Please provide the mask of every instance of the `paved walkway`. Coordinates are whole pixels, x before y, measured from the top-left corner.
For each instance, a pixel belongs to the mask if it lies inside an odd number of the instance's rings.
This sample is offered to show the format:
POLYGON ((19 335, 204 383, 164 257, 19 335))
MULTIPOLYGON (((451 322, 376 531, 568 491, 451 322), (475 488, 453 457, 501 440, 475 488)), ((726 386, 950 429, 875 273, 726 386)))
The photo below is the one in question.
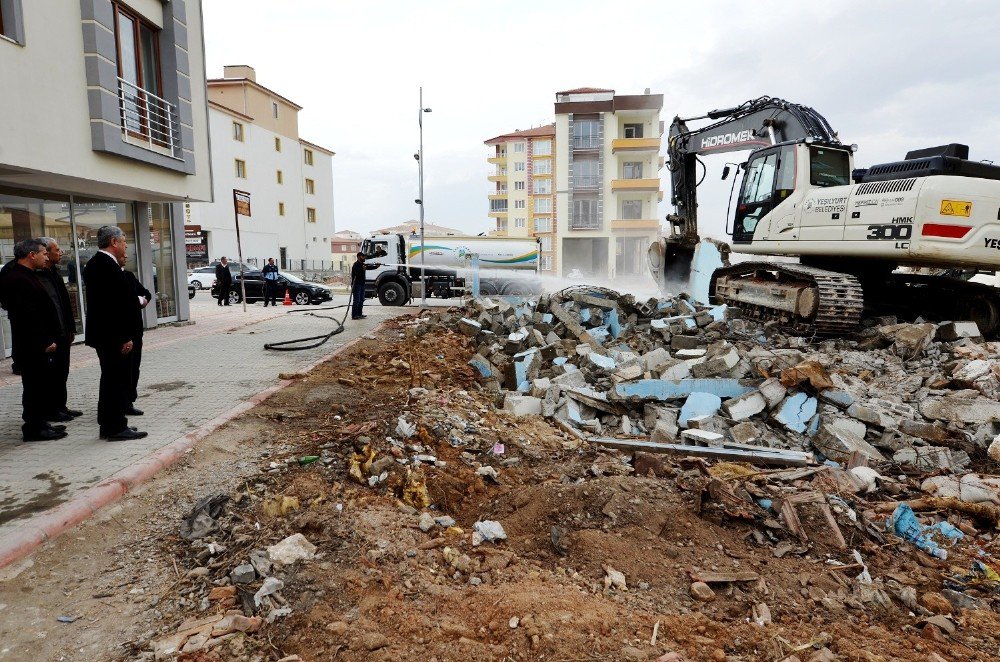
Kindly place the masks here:
MULTIPOLYGON (((192 300, 192 324, 164 327, 146 332, 137 406, 146 415, 130 418, 130 424, 150 433, 148 438, 139 441, 107 442, 99 440, 96 411, 99 370, 96 354, 93 349, 78 344, 73 348, 68 390, 70 407, 84 411, 84 415, 68 425, 69 436, 59 441, 28 443, 21 442, 21 379, 10 374, 10 360, 0 361, 0 481, 0 539, 33 515, 64 502, 75 494, 139 460, 277 382, 279 373, 299 371, 326 355, 345 342, 368 332, 381 321, 414 308, 387 308, 368 302, 365 311, 369 318, 362 321, 347 320, 346 330, 319 348, 297 352, 275 352, 262 349, 265 343, 321 334, 333 329, 333 321, 290 312, 304 307, 263 308, 260 304, 250 306, 244 315, 241 305, 222 309, 206 296, 192 300)), ((345 303, 347 297, 335 295, 333 304, 345 303)), ((321 312, 343 316, 343 310, 321 312)))

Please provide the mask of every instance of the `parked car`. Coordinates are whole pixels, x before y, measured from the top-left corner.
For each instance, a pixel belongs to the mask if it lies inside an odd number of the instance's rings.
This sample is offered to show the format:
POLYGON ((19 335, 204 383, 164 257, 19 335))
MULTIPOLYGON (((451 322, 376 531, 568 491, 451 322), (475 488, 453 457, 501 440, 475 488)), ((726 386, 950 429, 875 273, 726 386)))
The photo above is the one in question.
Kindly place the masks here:
POLYGON ((189 299, 193 299, 196 295, 197 289, 193 284, 189 284, 188 287, 189 299))
MULTIPOLYGON (((211 265, 197 268, 188 271, 188 283, 195 286, 196 289, 210 289, 215 278, 215 265, 219 263, 214 261, 211 265)), ((239 264, 235 262, 229 262, 228 266, 235 279, 240 270, 239 264)), ((243 269, 250 271, 256 269, 246 264, 243 269)))
MULTIPOLYGON (((322 285, 307 282, 291 274, 284 272, 279 272, 278 282, 278 300, 283 299, 286 288, 292 300, 298 305, 319 304, 332 299, 330 289, 322 285)), ((245 272, 245 288, 248 303, 264 300, 264 280, 262 271, 256 269, 245 272)), ((236 274, 233 279, 233 287, 229 294, 230 303, 240 303, 241 297, 240 275, 236 274)), ((218 296, 217 284, 213 280, 211 293, 214 298, 218 296)))

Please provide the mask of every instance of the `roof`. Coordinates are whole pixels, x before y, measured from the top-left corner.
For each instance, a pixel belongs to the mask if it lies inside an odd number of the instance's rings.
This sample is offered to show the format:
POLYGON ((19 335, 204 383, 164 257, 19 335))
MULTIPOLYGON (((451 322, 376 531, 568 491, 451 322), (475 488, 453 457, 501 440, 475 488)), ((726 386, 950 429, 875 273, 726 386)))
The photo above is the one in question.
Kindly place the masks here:
POLYGON ((492 138, 484 142, 486 145, 506 142, 512 139, 521 138, 551 136, 555 136, 555 123, 550 124, 526 130, 513 132, 492 138))
POLYGON ((296 110, 302 110, 302 107, 289 99, 258 83, 247 78, 223 78, 219 79, 208 79, 207 86, 231 85, 238 84, 245 84, 258 89, 285 102, 291 106, 296 110))
MULTIPOLYGON (((394 226, 379 229, 374 231, 374 233, 398 233, 403 234, 419 232, 420 224, 418 220, 412 220, 412 221, 394 226)), ((461 230, 455 229, 424 222, 424 232, 425 236, 432 234, 442 236, 464 234, 461 230)))
POLYGON ((611 89, 587 87, 583 87, 557 92, 555 93, 561 95, 564 94, 582 94, 614 92, 616 90, 611 89))
POLYGON ((235 110, 229 107, 210 100, 208 100, 208 106, 213 109, 215 109, 241 119, 252 122, 254 118, 250 116, 235 110))
POLYGON ((327 154, 331 156, 335 156, 335 152, 311 142, 302 139, 298 141, 303 145, 316 150, 327 154))

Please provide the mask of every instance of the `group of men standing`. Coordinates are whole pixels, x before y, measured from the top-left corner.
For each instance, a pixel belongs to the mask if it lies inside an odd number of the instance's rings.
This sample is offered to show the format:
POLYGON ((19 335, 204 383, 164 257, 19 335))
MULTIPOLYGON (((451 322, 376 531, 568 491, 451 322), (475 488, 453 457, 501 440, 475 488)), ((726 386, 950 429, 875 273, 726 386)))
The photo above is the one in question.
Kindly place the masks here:
MULTIPOLYGON (((83 412, 67 408, 67 385, 71 347, 75 338, 76 328, 70 297, 58 268, 62 254, 56 239, 44 238, 19 240, 14 247, 14 259, 0 269, 0 304, 7 310, 12 330, 13 360, 22 377, 23 441, 40 441, 61 439, 67 435, 65 423, 81 416, 83 412)), ((141 310, 152 300, 152 295, 131 272, 125 270, 127 242, 123 231, 116 226, 102 226, 97 233, 98 250, 83 268, 86 300, 86 344, 97 351, 101 369, 97 414, 101 438, 110 441, 141 439, 148 435, 128 425, 127 415, 143 415, 135 406, 141 357, 143 324, 141 310)))
MULTIPOLYGON (((222 256, 215 268, 216 290, 219 306, 230 306, 230 293, 233 287, 232 273, 228 264, 227 256, 222 256)), ((268 305, 276 306, 279 289, 279 270, 275 263, 274 258, 269 258, 267 263, 261 270, 264 282, 264 308, 268 305)))

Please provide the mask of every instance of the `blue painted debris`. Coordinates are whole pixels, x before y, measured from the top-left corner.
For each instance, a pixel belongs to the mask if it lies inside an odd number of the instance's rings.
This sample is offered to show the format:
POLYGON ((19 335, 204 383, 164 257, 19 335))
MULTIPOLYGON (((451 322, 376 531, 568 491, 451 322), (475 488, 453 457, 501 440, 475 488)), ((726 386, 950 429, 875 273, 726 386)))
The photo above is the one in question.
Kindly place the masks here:
POLYGON ((488 378, 493 376, 493 372, 488 361, 479 357, 474 357, 467 363, 474 367, 480 374, 483 378, 488 378))
POLYGON ((817 413, 811 418, 807 428, 806 435, 812 437, 818 432, 821 421, 821 416, 817 413))
POLYGON ((722 304, 712 308, 707 311, 712 317, 714 321, 723 321, 725 318, 725 314, 727 310, 727 304, 722 304))
POLYGON ((843 390, 834 388, 828 388, 819 393, 820 398, 825 401, 845 409, 854 404, 854 399, 850 394, 843 390))
POLYGON ((919 522, 910 506, 905 503, 901 503, 886 522, 886 528, 893 531, 899 536, 911 542, 917 547, 931 555, 943 560, 947 559, 947 553, 934 538, 942 538, 946 541, 955 541, 965 537, 962 532, 948 522, 942 521, 930 526, 924 526, 919 522))
POLYGON ((542 322, 546 324, 551 324, 554 318, 552 314, 550 313, 544 313, 542 316, 542 322))
POLYGON ((616 309, 611 309, 606 316, 608 330, 612 338, 619 338, 622 332, 622 327, 619 321, 619 316, 616 309))
POLYGON ((589 362, 602 370, 609 371, 613 371, 617 366, 616 362, 612 358, 593 352, 587 354, 586 358, 589 362))
POLYGON ((709 300, 709 287, 712 274, 717 269, 723 266, 722 256, 716 244, 709 241, 703 241, 696 246, 691 266, 691 272, 688 290, 693 300, 699 303, 707 304, 709 300))
POLYGON ((785 399, 775 417, 776 420, 790 430, 801 433, 805 431, 807 425, 816 413, 818 404, 816 398, 800 392, 785 399))
POLYGON ((552 360, 553 365, 560 366, 564 364, 568 361, 568 357, 557 357, 552 360))
POLYGON ((515 379, 518 391, 525 392, 525 385, 527 385, 527 390, 530 390, 530 382, 527 377, 528 370, 534 359, 538 348, 533 348, 515 355, 513 359, 515 374, 515 379))
POLYGON ((679 380, 647 379, 626 382, 615 385, 611 393, 612 398, 624 399, 637 398, 644 401, 663 401, 684 398, 696 392, 712 394, 720 398, 729 398, 739 396, 754 390, 755 386, 736 379, 687 378, 679 380))
POLYGON ((590 329, 589 332, 590 336, 597 342, 602 345, 605 343, 609 335, 609 329, 605 326, 600 326, 590 329))
POLYGON ((683 427, 687 427, 688 421, 692 418, 704 416, 711 416, 718 412, 721 406, 722 401, 720 397, 711 393, 699 392, 694 392, 689 395, 681 409, 678 421, 679 425, 683 427))
POLYGON ((579 311, 579 317, 581 322, 585 323, 589 321, 591 317, 591 312, 589 308, 584 308, 579 311))

